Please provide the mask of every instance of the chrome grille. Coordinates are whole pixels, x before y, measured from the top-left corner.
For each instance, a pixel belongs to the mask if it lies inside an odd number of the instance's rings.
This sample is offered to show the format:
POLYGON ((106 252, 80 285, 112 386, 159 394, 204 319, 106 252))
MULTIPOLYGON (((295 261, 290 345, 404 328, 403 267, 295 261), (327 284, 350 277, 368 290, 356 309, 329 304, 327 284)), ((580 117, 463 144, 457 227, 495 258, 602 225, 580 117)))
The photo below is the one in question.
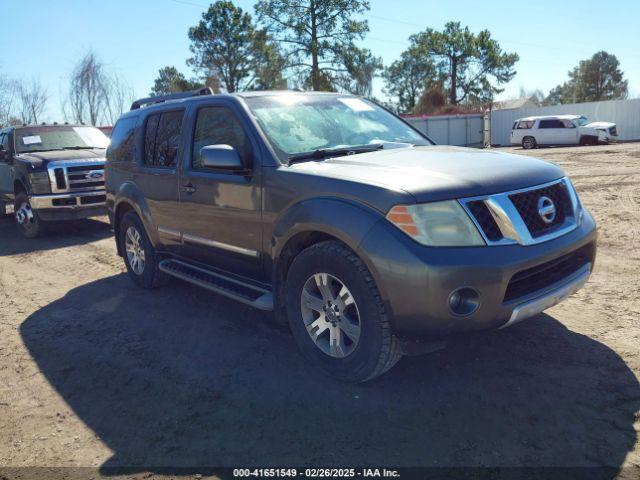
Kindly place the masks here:
POLYGON ((66 193, 80 191, 87 191, 100 190, 104 189, 105 182, 104 175, 104 161, 86 161, 88 160, 74 161, 59 161, 51 162, 48 166, 49 175, 52 187, 52 193, 66 193))
POLYGON ((529 231, 534 238, 550 233, 561 227, 565 222, 568 217, 573 216, 573 210, 569 194, 565 183, 560 182, 546 187, 511 195, 509 197, 524 221, 529 231), (552 221, 546 223, 538 212, 538 203, 542 197, 549 198, 554 204, 556 213, 552 221))
POLYGON ((569 232, 577 227, 577 220, 580 207, 576 193, 568 179, 563 178, 556 181, 515 191, 498 194, 463 199, 459 200, 483 236, 488 245, 499 245, 512 244, 531 245, 552 239, 569 232), (545 220, 540 213, 539 201, 543 196, 552 201, 555 211, 554 218, 545 220))

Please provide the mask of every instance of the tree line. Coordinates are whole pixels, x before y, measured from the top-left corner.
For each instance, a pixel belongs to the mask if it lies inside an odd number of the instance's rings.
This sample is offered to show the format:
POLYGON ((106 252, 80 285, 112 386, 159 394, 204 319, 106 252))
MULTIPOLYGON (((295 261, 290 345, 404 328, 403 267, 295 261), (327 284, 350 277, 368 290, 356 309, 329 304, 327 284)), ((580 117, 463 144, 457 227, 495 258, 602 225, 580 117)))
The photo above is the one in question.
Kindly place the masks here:
MULTIPOLYGON (((517 53, 504 51, 488 30, 473 33, 459 22, 448 22, 442 30, 428 28, 409 37, 409 45, 399 58, 387 66, 369 49, 358 47, 357 42, 364 39, 370 28, 365 17, 370 8, 369 2, 360 0, 260 0, 255 4, 253 16, 228 0, 219 0, 209 6, 198 23, 188 31, 192 56, 185 63, 195 71, 195 78, 188 79, 172 65, 161 68, 150 93, 156 95, 210 86, 215 92, 286 88, 348 92, 372 98, 372 82, 376 76, 384 80, 385 105, 401 113, 428 113, 485 108, 516 74, 517 53)), ((627 85, 615 56, 605 52, 598 52, 569 72, 569 80, 553 89, 546 97, 538 90, 535 96, 540 104, 576 103, 628 97, 627 85)))
MULTIPOLYGON (((409 47, 388 66, 369 49, 358 46, 370 30, 365 14, 371 9, 367 0, 260 0, 255 4, 253 16, 229 0, 218 0, 210 5, 196 24, 187 31, 191 55, 185 62, 194 74, 188 78, 174 66, 168 65, 160 69, 151 89, 152 96, 209 86, 216 92, 288 88, 305 90, 346 92, 373 98, 373 78, 382 77, 384 98, 377 101, 400 113, 427 113, 454 112, 486 108, 516 74, 517 52, 505 52, 487 29, 475 33, 459 22, 447 22, 442 30, 428 28, 409 37, 409 47)), ((67 120, 88 124, 112 123, 130 104, 134 94, 126 82, 108 70, 94 53, 88 52, 70 73, 68 90, 61 107, 67 120)), ((616 57, 606 52, 598 52, 568 72, 568 80, 551 90, 547 96, 536 90, 534 95, 541 104, 573 103, 624 98, 628 96, 628 86, 616 57)), ((43 117, 49 96, 47 89, 38 80, 18 81, 0 75, 0 125, 11 123, 37 123, 43 117)))

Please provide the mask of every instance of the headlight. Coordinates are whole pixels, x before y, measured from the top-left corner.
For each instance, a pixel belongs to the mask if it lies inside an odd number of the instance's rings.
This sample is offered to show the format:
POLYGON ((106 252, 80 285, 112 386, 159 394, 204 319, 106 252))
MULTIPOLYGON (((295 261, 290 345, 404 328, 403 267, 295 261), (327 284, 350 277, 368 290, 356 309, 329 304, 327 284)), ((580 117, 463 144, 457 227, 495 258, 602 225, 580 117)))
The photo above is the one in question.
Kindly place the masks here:
POLYGON ((39 172, 29 173, 29 180, 31 185, 31 189, 34 194, 44 194, 51 193, 51 187, 49 178, 48 174, 45 170, 44 172, 39 172))
POLYGON ((397 227, 418 242, 428 246, 481 246, 486 244, 474 224, 460 204, 454 200, 422 204, 412 205, 396 205, 388 213, 386 218, 397 227))

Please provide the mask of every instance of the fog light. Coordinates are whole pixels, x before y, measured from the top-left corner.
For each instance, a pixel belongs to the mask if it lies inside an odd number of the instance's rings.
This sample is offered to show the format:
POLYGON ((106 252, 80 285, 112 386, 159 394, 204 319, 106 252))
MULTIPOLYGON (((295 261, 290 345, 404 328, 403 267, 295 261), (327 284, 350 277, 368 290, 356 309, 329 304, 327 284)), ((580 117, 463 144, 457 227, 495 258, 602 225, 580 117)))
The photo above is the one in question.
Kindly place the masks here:
POLYGON ((449 296, 448 301, 449 309, 454 315, 461 316, 465 316, 470 315, 478 309, 480 303, 479 298, 479 294, 474 288, 464 287, 453 291, 449 296))

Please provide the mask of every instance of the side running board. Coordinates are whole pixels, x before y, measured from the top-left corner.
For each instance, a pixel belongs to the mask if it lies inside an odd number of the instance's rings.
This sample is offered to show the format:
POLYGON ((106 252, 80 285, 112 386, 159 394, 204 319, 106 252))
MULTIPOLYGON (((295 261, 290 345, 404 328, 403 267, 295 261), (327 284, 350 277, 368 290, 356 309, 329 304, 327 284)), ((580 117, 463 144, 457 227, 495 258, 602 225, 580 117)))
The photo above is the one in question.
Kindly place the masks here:
POLYGON ((171 259, 164 259, 159 264, 159 270, 169 275, 186 281, 259 309, 268 311, 273 310, 273 297, 271 292, 265 289, 245 283, 240 281, 206 269, 201 268, 179 260, 171 259))

